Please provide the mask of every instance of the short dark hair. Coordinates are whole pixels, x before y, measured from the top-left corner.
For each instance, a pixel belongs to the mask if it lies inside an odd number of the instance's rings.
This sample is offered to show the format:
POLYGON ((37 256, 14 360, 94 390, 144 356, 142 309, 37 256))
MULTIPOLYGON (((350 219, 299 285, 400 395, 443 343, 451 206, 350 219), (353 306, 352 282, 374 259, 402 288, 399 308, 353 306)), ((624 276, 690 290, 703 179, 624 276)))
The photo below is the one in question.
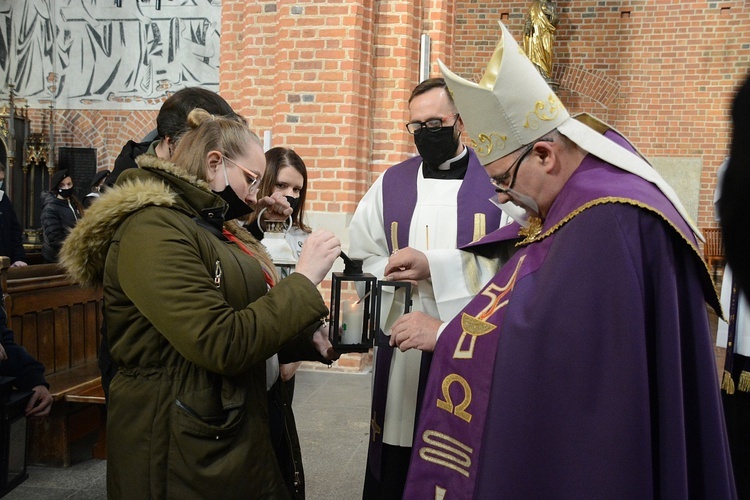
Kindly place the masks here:
POLYGON ((174 142, 188 129, 187 122, 188 115, 193 109, 201 108, 213 115, 225 116, 237 118, 236 114, 228 103, 216 93, 207 89, 199 87, 186 87, 176 92, 164 101, 156 119, 159 138, 163 139, 168 137, 174 142))
POLYGON ((412 92, 408 102, 410 104, 414 98, 427 92, 435 88, 440 88, 445 89, 451 103, 455 108, 455 104, 453 98, 448 88, 444 78, 430 78, 422 82, 415 87, 412 92))

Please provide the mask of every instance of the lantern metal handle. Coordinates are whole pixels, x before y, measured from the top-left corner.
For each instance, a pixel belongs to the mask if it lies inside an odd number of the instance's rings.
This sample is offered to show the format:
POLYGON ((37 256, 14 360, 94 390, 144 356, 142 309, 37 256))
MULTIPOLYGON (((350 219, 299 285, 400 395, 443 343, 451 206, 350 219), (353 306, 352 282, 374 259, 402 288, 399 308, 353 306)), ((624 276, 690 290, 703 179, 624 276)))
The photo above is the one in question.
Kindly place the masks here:
MULTIPOLYGON (((260 223, 262 215, 267 209, 265 206, 259 213, 256 219, 256 224, 258 228, 259 228, 261 232, 267 232, 261 227, 260 223)), ((293 224, 292 216, 290 215, 287 220, 283 221, 286 224, 284 228, 285 235, 291 228, 293 224)), ((280 221, 272 221, 275 222, 282 222, 280 221)))

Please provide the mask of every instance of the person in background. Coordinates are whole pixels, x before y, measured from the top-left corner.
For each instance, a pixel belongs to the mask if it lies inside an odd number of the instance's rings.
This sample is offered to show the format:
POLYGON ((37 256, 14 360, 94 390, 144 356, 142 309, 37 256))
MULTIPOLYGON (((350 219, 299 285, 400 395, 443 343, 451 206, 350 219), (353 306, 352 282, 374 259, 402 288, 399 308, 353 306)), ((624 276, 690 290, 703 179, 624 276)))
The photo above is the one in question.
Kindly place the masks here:
POLYGON ((717 346, 727 348, 722 383, 722 396, 738 498, 750 498, 750 405, 750 303, 748 299, 750 278, 747 274, 750 261, 750 233, 746 217, 745 201, 750 190, 750 120, 746 117, 750 110, 750 79, 735 97, 733 108, 733 133, 730 156, 719 167, 714 199, 717 220, 722 228, 727 264, 724 269, 721 290, 722 307, 726 320, 719 319, 717 333, 717 346))
POLYGON ((110 173, 110 170, 101 170, 96 173, 93 178, 91 185, 91 191, 84 197, 83 201, 83 205, 85 209, 89 208, 89 207, 95 200, 99 198, 101 194, 104 190, 105 183, 107 178, 110 173))
MULTIPOLYGON (((265 153, 266 163, 266 170, 259 188, 258 197, 283 196, 289 203, 293 211, 286 219, 280 214, 266 210, 251 213, 246 226, 262 243, 264 233, 271 225, 273 230, 285 232, 285 240, 295 258, 299 259, 303 244, 312 231, 304 222, 304 215, 307 186, 307 170, 304 162, 294 150, 276 146, 265 153)), ((280 375, 273 387, 269 391, 270 421, 272 442, 280 468, 290 491, 297 491, 304 482, 304 472, 294 418, 291 408, 294 391, 295 373, 301 362, 284 363, 279 366, 280 375)), ((289 273, 288 268, 277 266, 276 270, 282 279, 289 273)))
MULTIPOLYGON (((308 183, 307 178, 307 171, 304 161, 294 150, 276 146, 265 153, 266 161, 266 173, 259 188, 258 194, 259 198, 280 195, 284 197, 292 208, 292 213, 285 220, 282 214, 263 210, 259 213, 253 212, 248 218, 248 229, 252 228, 251 233, 261 241, 269 223, 280 225, 285 233, 285 240, 298 260, 304 242, 313 230, 304 222, 305 204, 308 183)), ((293 376, 300 363, 281 365, 281 377, 287 384, 290 395, 293 394, 293 376)), ((281 278, 285 277, 286 269, 277 266, 281 278)))
MULTIPOLYGON (((304 223, 305 204, 307 188, 307 170, 304 162, 294 150, 282 147, 270 148, 265 154, 267 165, 266 175, 259 189, 259 196, 269 196, 278 193, 285 197, 292 208, 291 219, 291 226, 286 229, 286 239, 290 246, 298 257, 304 241, 311 232, 311 228, 304 223)), ((248 228, 258 239, 262 239, 263 234, 266 230, 266 220, 272 220, 272 222, 284 222, 288 221, 278 214, 263 214, 260 218, 256 212, 248 216, 248 228)))
POLYGON ((257 189, 266 169, 261 142, 244 123, 195 109, 188 115, 190 129, 178 143, 170 162, 145 154, 138 159, 140 168, 127 170, 116 184, 91 209, 64 244, 61 261, 72 277, 85 286, 103 286, 111 354, 119 370, 110 387, 107 424, 108 455, 107 482, 109 496, 120 498, 286 498, 289 494, 276 461, 268 460, 273 450, 270 442, 265 361, 278 352, 302 346, 322 362, 334 355, 322 320, 329 312, 317 288, 340 253, 340 242, 329 230, 311 233, 301 253, 296 272, 277 283, 273 264, 262 246, 234 221, 258 206, 257 189))
MULTIPOLYGON (((671 187, 620 133, 590 115, 573 118, 501 22, 501 39, 479 84, 459 77, 439 62, 471 140, 488 142, 481 160, 494 186, 498 202, 513 202, 530 215, 518 250, 474 299, 443 329, 438 340, 416 432, 405 498, 658 498, 700 498, 727 499, 736 498, 706 304, 721 309, 697 241, 701 236, 671 187)), ((514 235, 503 228, 470 246, 494 246, 514 235)), ((406 333, 393 328, 397 344, 406 333)))
POLYGON ((51 189, 41 193, 42 203, 41 221, 43 238, 42 255, 45 261, 49 263, 57 262, 59 251, 68 234, 82 216, 83 212, 83 207, 75 196, 73 181, 67 170, 59 170, 52 175, 50 182, 51 189))
POLYGON ((26 257, 25 251, 23 247, 23 229, 19 222, 11 201, 7 196, 5 182, 6 169, 5 165, 0 164, 0 255, 8 256, 11 261, 11 267, 22 267, 28 265, 25 261, 26 257))
POLYGON ((177 91, 163 102, 156 119, 157 139, 138 143, 131 140, 126 143, 115 162, 113 170, 106 180, 106 186, 114 185, 122 172, 128 169, 137 168, 135 159, 142 154, 150 154, 168 160, 171 156, 181 135, 187 131, 187 116, 193 109, 200 108, 214 115, 232 117, 244 121, 221 96, 214 92, 200 87, 187 87, 177 91))
MULTIPOLYGON (((452 318, 496 271, 500 261, 471 256, 457 248, 497 229, 505 220, 501 210, 489 200, 494 192, 474 150, 460 142, 464 126, 443 78, 431 78, 414 87, 408 102, 409 120, 405 127, 412 136, 419 155, 387 169, 374 183, 359 203, 350 224, 350 258, 363 260, 363 270, 385 280, 413 282, 411 301, 414 313, 404 316, 404 299, 391 288, 384 287, 380 329, 387 336, 397 321, 417 321, 437 325, 452 318)), ((399 349, 382 341, 375 351, 373 378, 372 426, 363 494, 364 499, 401 498, 411 455, 415 420, 419 411, 421 391, 425 382, 437 333, 436 329, 422 329, 424 336, 414 336, 399 349)))
MULTIPOLYGON (((14 377, 13 386, 17 389, 23 391, 32 391, 31 396, 24 411, 27 417, 45 417, 50 413, 53 400, 49 390, 49 385, 44 377, 45 367, 35 359, 21 346, 14 342, 14 333, 7 325, 7 315, 4 307, 0 304, 0 375, 14 377)), ((0 301, 3 299, 3 291, 0 287, 0 301)))
MULTIPOLYGON (((137 168, 136 158, 143 154, 148 154, 165 160, 169 160, 181 137, 189 128, 187 124, 188 113, 197 108, 203 109, 212 115, 223 116, 246 123, 221 96, 214 92, 200 87, 186 87, 176 92, 164 101, 156 119, 157 139, 139 143, 128 141, 117 158, 113 169, 105 181, 105 186, 109 187, 114 186, 118 178, 124 171, 137 168)), ((102 339, 99 351, 99 367, 102 374, 102 386, 107 400, 111 381, 118 369, 110 357, 106 322, 102 325, 102 339)), ((275 200, 265 198, 259 200, 259 207, 269 206, 269 210, 286 215, 292 212, 285 199, 275 200)))
POLYGON ((727 262, 733 271, 739 287, 747 293, 750 293, 750 225, 747 220, 746 200, 750 189, 750 78, 749 76, 739 90, 733 102, 732 113, 732 138, 730 156, 722 184, 722 196, 719 209, 727 262))

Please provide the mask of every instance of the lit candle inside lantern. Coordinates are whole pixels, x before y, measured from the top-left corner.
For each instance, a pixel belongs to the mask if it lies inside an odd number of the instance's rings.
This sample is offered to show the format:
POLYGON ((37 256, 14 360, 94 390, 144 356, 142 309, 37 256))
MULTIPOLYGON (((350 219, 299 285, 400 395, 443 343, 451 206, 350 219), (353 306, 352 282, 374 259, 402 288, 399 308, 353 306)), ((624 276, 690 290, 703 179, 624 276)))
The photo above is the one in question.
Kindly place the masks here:
POLYGON ((342 301, 341 308, 342 317, 340 330, 342 335, 341 344, 356 344, 361 342, 364 310, 364 304, 361 302, 356 302, 342 301))

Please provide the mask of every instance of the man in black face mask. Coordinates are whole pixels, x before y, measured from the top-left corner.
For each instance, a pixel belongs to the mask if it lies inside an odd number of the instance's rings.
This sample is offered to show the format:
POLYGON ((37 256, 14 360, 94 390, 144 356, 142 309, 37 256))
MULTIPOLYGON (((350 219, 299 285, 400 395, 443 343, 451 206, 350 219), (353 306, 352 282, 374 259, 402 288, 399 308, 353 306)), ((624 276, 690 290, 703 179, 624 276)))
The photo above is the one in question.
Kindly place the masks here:
MULTIPOLYGON (((401 498, 408 467, 415 421, 420 403, 421 388, 426 377, 439 324, 452 318, 496 271, 498 262, 473 256, 456 249, 501 226, 502 211, 489 201, 495 193, 474 151, 463 145, 460 139, 464 127, 443 78, 433 78, 423 82, 414 89, 409 100, 409 121, 405 127, 413 137, 419 155, 388 169, 374 184, 358 205, 350 226, 350 257, 364 260, 364 270, 386 280, 412 281, 412 310, 422 312, 404 317, 402 321, 422 320, 426 326, 411 345, 402 345, 400 350, 380 342, 375 354, 371 434, 363 498, 401 498)), ((393 294, 390 288, 384 288, 381 312, 381 329, 384 335, 391 336, 391 328, 404 312, 403 290, 393 294)))

